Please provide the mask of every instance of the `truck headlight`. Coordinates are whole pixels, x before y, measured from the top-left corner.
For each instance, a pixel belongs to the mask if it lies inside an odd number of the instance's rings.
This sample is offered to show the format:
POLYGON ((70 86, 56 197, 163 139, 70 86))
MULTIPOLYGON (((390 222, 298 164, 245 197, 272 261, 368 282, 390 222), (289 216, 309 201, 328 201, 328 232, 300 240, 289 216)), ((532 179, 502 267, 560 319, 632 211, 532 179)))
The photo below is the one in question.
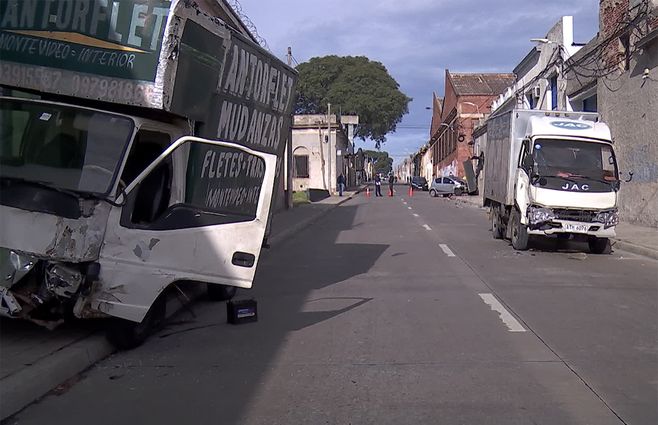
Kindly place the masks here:
POLYGON ((608 228, 614 226, 616 226, 619 222, 619 217, 618 210, 611 210, 607 211, 603 211, 596 214, 594 218, 594 222, 599 222, 604 224, 604 228, 608 228))
POLYGON ((546 222, 555 219, 556 217, 554 213, 551 209, 547 208, 539 207, 532 207, 532 206, 528 208, 528 218, 531 225, 534 225, 546 222))
POLYGON ((68 298, 74 295, 78 290, 83 281, 83 275, 79 270, 56 263, 52 263, 47 266, 45 274, 45 281, 47 289, 53 293, 59 296, 68 298))

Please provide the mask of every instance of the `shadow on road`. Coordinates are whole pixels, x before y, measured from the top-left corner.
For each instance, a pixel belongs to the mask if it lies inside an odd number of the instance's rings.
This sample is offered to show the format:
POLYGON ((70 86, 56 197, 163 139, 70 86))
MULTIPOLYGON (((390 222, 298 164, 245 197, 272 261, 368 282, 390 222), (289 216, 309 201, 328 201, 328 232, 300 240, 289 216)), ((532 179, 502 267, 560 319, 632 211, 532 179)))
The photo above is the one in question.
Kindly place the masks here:
POLYGON ((258 396, 282 351, 290 350, 285 343, 298 332, 355 310, 369 302, 370 298, 333 296, 329 290, 317 295, 313 293, 369 271, 389 246, 381 244, 336 243, 340 232, 353 228, 357 206, 341 206, 321 221, 280 245, 264 253, 258 268, 253 290, 240 292, 236 299, 255 298, 258 303, 259 322, 236 326, 227 324, 225 303, 200 302, 194 305, 195 318, 183 312, 143 346, 132 351, 116 354, 98 365, 65 394, 46 397, 43 401, 16 416, 21 424, 38 423, 47 416, 53 423, 164 423, 241 423, 258 396), (103 414, 100 422, 98 415, 102 410, 103 414))

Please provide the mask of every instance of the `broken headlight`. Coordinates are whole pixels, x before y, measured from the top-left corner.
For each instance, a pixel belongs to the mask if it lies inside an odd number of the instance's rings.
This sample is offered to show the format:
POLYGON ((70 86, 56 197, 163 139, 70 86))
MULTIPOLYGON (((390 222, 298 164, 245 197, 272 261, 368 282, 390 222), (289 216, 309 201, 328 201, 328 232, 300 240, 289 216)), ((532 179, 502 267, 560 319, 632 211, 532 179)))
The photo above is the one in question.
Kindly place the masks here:
POLYGON ((76 294, 82 283, 84 278, 82 272, 79 270, 59 264, 54 263, 47 266, 45 273, 45 278, 46 288, 53 293, 62 297, 70 297, 76 294))
POLYGON ((619 217, 618 210, 614 209, 616 210, 603 211, 596 214, 594 218, 595 222, 603 223, 605 229, 610 227, 615 226, 619 223, 619 217))
POLYGON ((531 225, 535 225, 549 221, 550 221, 556 218, 555 214, 551 209, 547 208, 532 206, 528 208, 528 218, 531 225))

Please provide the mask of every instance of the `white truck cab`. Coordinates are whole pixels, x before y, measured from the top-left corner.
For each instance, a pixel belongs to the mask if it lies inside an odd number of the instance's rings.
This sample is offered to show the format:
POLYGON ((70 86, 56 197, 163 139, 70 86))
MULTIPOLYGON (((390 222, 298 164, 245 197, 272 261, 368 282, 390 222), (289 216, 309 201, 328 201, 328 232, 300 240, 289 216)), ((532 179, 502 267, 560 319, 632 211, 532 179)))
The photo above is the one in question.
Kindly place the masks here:
MULTIPOLYGON (((68 29, 38 20, 26 20, 39 27, 26 31, 19 19, 0 30, 26 45, 52 40, 68 58, 41 57, 41 52, 30 49, 0 58, 0 273, 0 316, 30 320, 51 328, 72 316, 79 318, 110 317, 108 336, 119 348, 138 346, 164 315, 165 295, 172 287, 190 282, 207 284, 210 297, 219 300, 231 298, 237 288, 251 288, 272 208, 276 180, 289 134, 296 72, 257 45, 247 34, 236 30, 223 21, 225 6, 220 0, 142 2, 138 0, 115 2, 92 0, 88 18, 100 19, 112 31, 102 34, 90 28, 76 29, 88 33, 71 40, 68 29)), ((35 6, 28 2, 14 5, 18 16, 66 11, 47 2, 35 6)))
POLYGON ((491 209, 492 229, 495 238, 509 237, 515 249, 528 249, 528 235, 544 236, 557 235, 562 238, 574 237, 588 240, 591 252, 602 253, 608 249, 610 237, 615 236, 615 227, 618 223, 617 201, 620 182, 614 150, 609 128, 594 113, 526 110, 516 110, 490 118, 488 125, 488 137, 485 168, 484 201, 491 209))

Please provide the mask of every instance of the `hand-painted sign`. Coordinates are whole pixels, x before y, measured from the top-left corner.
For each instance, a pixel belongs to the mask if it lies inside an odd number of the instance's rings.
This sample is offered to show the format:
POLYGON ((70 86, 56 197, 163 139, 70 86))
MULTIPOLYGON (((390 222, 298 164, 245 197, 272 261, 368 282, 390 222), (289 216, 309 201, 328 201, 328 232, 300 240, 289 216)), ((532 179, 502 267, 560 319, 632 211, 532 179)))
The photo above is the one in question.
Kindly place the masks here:
POLYGON ((163 35, 171 2, 162 0, 153 1, 125 0, 118 1, 106 0, 8 0, 0 2, 0 54, 4 60, 29 65, 81 72, 102 76, 153 82, 155 78, 163 35))
POLYGON ((188 176, 188 183, 186 191, 186 203, 207 210, 226 214, 239 216, 246 219, 255 219, 265 172, 265 163, 262 158, 235 148, 202 144, 195 144, 190 147, 190 153, 187 170, 188 176))
POLYGON ((240 37, 231 37, 231 44, 228 50, 224 73, 217 88, 222 95, 219 118, 216 129, 216 137, 232 141, 272 153, 282 153, 280 147, 284 144, 287 136, 287 126, 294 97, 293 92, 295 77, 294 73, 286 68, 279 62, 261 53, 248 44, 240 37))
POLYGON ((179 63, 171 108, 173 112, 184 113, 204 123, 200 133, 202 137, 224 140, 247 146, 254 149, 281 156, 288 136, 296 77, 295 72, 287 67, 280 61, 240 35, 232 31, 229 39, 223 39, 188 19, 182 34, 178 59, 179 63), (193 88, 181 83, 192 79, 198 82, 193 88))

